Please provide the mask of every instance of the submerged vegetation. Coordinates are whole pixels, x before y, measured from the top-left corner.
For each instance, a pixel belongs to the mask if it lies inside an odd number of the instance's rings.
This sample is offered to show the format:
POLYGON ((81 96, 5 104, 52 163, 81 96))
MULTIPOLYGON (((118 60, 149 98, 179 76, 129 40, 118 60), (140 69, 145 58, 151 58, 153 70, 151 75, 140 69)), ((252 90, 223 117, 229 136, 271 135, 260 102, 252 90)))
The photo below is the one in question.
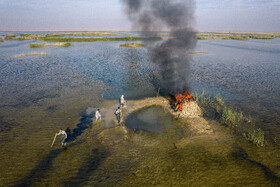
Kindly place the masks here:
POLYGON ((61 42, 63 43, 55 43, 51 44, 43 43, 32 43, 29 45, 31 49, 32 48, 38 48, 51 46, 56 47, 66 47, 71 46, 71 43, 65 42, 61 42))
POLYGON ((221 124, 233 130, 234 133, 243 137, 250 142, 251 142, 257 146, 264 146, 265 144, 265 137, 264 132, 261 128, 257 128, 254 121, 250 116, 246 116, 241 112, 237 111, 226 105, 222 98, 218 95, 216 95, 213 99, 209 96, 203 91, 200 95, 196 94, 196 99, 201 107, 203 108, 205 115, 212 117, 213 117, 218 120, 221 124))
POLYGON ((123 48, 137 48, 144 47, 144 45, 139 43, 128 43, 124 44, 121 44, 120 47, 123 48))

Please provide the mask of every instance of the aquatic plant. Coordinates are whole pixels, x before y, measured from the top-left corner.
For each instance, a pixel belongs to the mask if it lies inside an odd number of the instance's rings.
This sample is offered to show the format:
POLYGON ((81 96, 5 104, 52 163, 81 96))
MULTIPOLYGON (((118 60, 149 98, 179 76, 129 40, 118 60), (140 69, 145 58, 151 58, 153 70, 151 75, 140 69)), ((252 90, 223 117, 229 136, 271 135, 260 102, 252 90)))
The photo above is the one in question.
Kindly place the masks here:
POLYGON ((250 142, 251 142, 257 146, 264 146, 265 144, 265 137, 264 133, 262 129, 256 127, 253 119, 249 116, 244 116, 244 114, 243 113, 233 109, 225 104, 225 103, 221 96, 217 94, 214 98, 212 98, 203 90, 201 94, 195 93, 196 100, 202 108, 204 113, 206 114, 213 113, 212 116, 216 118, 219 122, 225 126, 229 127, 232 130, 238 135, 240 135, 250 142))
POLYGON ((265 139, 264 138, 264 133, 259 127, 257 130, 253 129, 249 129, 247 136, 244 132, 244 134, 245 138, 254 144, 258 146, 264 146, 265 139))
POLYGON ((4 39, 7 40, 12 40, 16 38, 16 35, 12 34, 7 34, 4 39))
POLYGON ((64 38, 56 37, 44 37, 40 39, 44 41, 61 42, 86 42, 103 41, 132 41, 141 40, 141 38, 139 37, 62 37, 64 38))
POLYGON ((52 44, 42 43, 32 43, 29 45, 31 49, 32 48, 38 48, 51 46, 56 47, 66 47, 71 46, 71 43, 65 42, 61 43, 56 43, 52 44))
POLYGON ((3 40, 4 39, 0 38, 0 42, 3 42, 3 40))
POLYGON ((199 40, 216 39, 224 39, 241 40, 259 39, 273 39, 279 37, 280 37, 280 33, 213 33, 207 34, 199 33, 198 32, 197 37, 199 40))
POLYGON ((276 37, 274 35, 270 35, 258 34, 253 34, 249 36, 251 37, 249 38, 256 39, 273 39, 276 37))
POLYGON ((104 32, 100 32, 94 31, 96 32, 76 32, 60 33, 50 33, 45 35, 45 37, 57 37, 72 36, 118 36, 119 34, 120 33, 104 32))
POLYGON ((123 48, 137 48, 144 47, 144 45, 139 43, 128 43, 124 44, 121 44, 120 47, 123 48))

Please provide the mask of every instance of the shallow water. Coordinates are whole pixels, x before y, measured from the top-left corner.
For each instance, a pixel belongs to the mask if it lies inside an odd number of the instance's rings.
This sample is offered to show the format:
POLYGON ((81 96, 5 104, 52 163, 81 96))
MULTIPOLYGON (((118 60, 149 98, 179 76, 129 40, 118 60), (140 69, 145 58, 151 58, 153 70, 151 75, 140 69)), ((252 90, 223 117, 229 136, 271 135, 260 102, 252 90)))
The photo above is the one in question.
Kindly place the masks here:
MULTIPOLYGON (((116 99, 123 93, 128 100, 157 95, 157 89, 152 82, 156 80, 156 67, 149 62, 146 48, 132 49, 119 48, 119 45, 127 42, 96 42, 74 43, 68 48, 51 47, 30 49, 29 44, 35 41, 5 41, 0 44, 0 161, 1 172, 0 182, 2 186, 24 184, 33 186, 44 185, 119 185, 149 185, 153 181, 158 185, 205 185, 210 184, 231 185, 235 184, 246 185, 279 185, 279 148, 272 146, 258 148, 231 135, 225 128, 214 125, 216 137, 193 137, 185 126, 166 114, 158 108, 150 108, 128 116, 129 137, 124 142, 122 128, 103 129, 101 124, 91 124, 91 120, 85 120, 84 112, 89 107, 106 109, 117 103, 116 99), (59 147, 59 138, 52 150, 50 147, 53 137, 59 128, 67 129, 78 132, 66 151, 59 147), (22 58, 14 57, 20 54, 42 53, 46 51, 47 57, 29 56, 22 58), (80 126, 83 130, 79 131, 80 126)), ((232 105, 257 118, 258 125, 266 131, 266 137, 272 137, 279 134, 280 90, 279 74, 280 70, 280 38, 271 40, 252 40, 246 41, 224 40, 213 40, 199 41, 195 51, 208 52, 208 54, 192 55, 190 83, 193 92, 204 89, 211 95, 220 94, 232 105)))
POLYGON ((140 130, 153 133, 160 133, 165 132, 166 129, 175 128, 174 123, 176 123, 172 115, 164 111, 164 108, 158 106, 154 106, 152 107, 146 108, 135 112, 129 115, 126 120, 125 125, 130 129, 134 131, 140 131, 140 130))

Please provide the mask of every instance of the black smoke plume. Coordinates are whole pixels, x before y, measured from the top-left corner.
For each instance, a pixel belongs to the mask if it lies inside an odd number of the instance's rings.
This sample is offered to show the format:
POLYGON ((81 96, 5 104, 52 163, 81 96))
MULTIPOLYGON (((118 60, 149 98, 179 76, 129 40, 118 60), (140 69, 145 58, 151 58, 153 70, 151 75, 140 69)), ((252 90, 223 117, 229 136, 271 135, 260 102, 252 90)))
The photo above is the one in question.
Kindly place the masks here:
POLYGON ((145 43, 151 56, 151 61, 158 65, 160 74, 160 86, 162 91, 165 91, 161 94, 175 94, 181 92, 181 93, 185 90, 189 90, 188 82, 189 68, 189 60, 188 51, 196 46, 196 35, 191 26, 193 19, 193 9, 194 5, 192 0, 121 0, 125 5, 126 12, 133 24, 134 30, 141 31, 143 38, 151 37, 156 35, 155 31, 169 31, 171 35, 170 39, 165 39, 161 41, 149 40, 143 40, 145 43))

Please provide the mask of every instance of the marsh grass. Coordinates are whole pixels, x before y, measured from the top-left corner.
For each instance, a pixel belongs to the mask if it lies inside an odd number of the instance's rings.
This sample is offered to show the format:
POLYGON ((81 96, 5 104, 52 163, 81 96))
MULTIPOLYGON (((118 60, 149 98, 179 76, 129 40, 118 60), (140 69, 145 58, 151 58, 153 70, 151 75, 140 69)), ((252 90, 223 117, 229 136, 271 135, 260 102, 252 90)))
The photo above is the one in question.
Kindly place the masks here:
POLYGON ((146 47, 142 44, 138 43, 128 43, 124 44, 121 44, 120 47, 123 48, 135 48, 146 47))
POLYGON ((62 42, 63 43, 46 44, 48 43, 32 43, 29 45, 31 49, 32 48, 36 48, 47 47, 51 46, 56 47, 66 47, 71 46, 71 43, 66 42, 62 42))
POLYGON ((16 36, 15 34, 10 34, 6 35, 4 39, 7 40, 13 40, 17 37, 16 36))
POLYGON ((273 39, 279 37, 280 37, 280 33, 221 33, 205 34, 199 33, 198 32, 197 37, 199 40, 216 39, 221 39, 228 40, 226 39, 238 40, 242 40, 259 39, 273 39))
POLYGON ((141 38, 139 37, 62 37, 64 38, 56 37, 44 37, 40 39, 44 41, 61 42, 86 42, 103 41, 132 41, 141 40, 141 38))
POLYGON ((236 40, 248 40, 251 38, 247 35, 241 35, 235 34, 237 35, 229 34, 198 34, 197 38, 200 40, 214 39, 218 39, 229 40, 229 39, 236 40))
POLYGON ((54 33, 46 34, 45 37, 57 37, 72 36, 118 36, 119 34, 120 33, 104 32, 72 32, 68 33, 54 33))
POLYGON ((157 36, 160 36, 161 38, 161 36, 174 37, 174 35, 170 33, 158 33, 157 36))
POLYGON ((245 116, 242 112, 227 106, 223 99, 222 99, 220 95, 216 95, 213 99, 208 94, 203 91, 201 92, 203 93, 199 94, 195 93, 195 97, 197 101, 203 110, 204 114, 208 115, 208 117, 213 117, 221 123, 222 125, 227 127, 231 129, 234 133, 243 137, 250 142, 251 142, 257 146, 264 146, 265 144, 265 137, 264 132, 261 128, 257 128, 253 119, 249 116, 245 116))

